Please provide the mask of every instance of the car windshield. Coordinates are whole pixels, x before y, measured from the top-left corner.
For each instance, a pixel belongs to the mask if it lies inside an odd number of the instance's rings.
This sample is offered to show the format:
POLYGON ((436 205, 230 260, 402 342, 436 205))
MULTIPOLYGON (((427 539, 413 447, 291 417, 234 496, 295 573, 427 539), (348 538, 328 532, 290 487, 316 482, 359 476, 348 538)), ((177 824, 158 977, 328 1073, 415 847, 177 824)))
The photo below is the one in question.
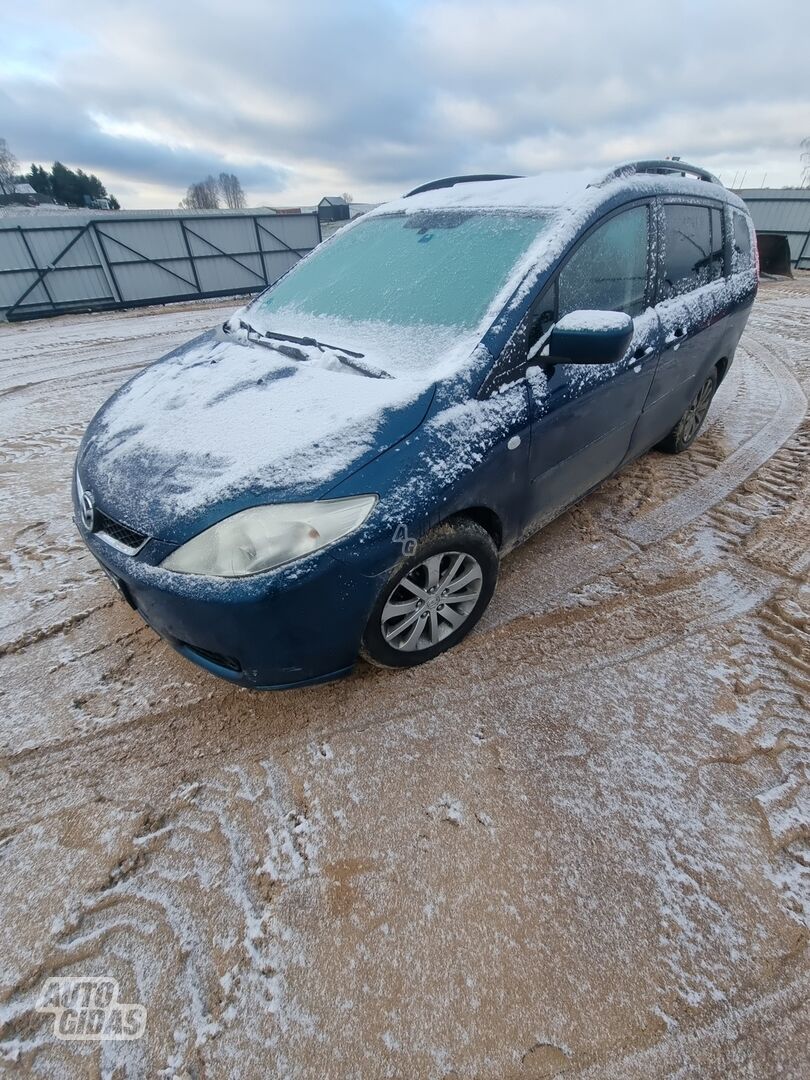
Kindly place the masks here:
POLYGON ((270 326, 285 326, 285 311, 298 316, 321 317, 351 323, 375 322, 397 327, 439 327, 471 330, 477 326, 520 258, 548 225, 549 216, 522 212, 439 210, 374 216, 346 230, 312 254, 257 301, 251 311, 259 313, 270 326))

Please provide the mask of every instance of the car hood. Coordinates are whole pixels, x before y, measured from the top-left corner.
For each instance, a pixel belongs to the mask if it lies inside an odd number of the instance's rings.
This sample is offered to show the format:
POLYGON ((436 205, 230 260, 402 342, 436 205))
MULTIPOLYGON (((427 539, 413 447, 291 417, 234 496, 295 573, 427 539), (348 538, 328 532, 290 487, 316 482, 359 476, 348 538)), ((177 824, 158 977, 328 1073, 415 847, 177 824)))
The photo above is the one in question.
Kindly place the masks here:
POLYGON ((91 422, 80 450, 78 466, 83 486, 106 514, 148 535, 176 544, 227 515, 256 503, 315 500, 412 431, 422 422, 433 399, 435 384, 431 378, 374 378, 338 361, 333 353, 307 349, 307 360, 294 359, 264 347, 221 341, 212 330, 164 357, 134 377, 112 397, 91 422))

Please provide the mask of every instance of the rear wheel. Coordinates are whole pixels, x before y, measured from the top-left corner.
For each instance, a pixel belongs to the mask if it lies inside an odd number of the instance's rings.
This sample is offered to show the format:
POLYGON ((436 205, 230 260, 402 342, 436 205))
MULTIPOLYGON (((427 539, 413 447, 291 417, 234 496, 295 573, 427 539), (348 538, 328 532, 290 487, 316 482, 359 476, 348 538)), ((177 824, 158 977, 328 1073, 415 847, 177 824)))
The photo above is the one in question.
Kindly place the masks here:
POLYGON ((702 385, 690 403, 686 411, 671 432, 658 444, 657 449, 666 452, 676 454, 685 451, 692 443, 699 433, 708 413, 718 382, 717 371, 713 370, 702 385))
POLYGON ((361 652, 364 657, 377 665, 389 667, 408 667, 427 662, 457 644, 472 630, 490 601, 498 577, 498 554, 491 537, 480 525, 459 517, 432 529, 418 544, 415 551, 397 565, 374 605, 364 635, 361 652))

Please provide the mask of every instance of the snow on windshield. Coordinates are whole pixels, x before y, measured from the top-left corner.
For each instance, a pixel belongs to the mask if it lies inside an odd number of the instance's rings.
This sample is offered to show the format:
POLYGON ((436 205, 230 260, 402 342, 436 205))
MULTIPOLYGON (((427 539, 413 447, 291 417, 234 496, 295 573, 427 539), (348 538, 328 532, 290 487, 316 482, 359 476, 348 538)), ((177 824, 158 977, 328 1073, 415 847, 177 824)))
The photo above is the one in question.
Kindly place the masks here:
POLYGON ((318 337, 345 335, 338 343, 350 348, 362 339, 377 341, 387 332, 418 333, 423 360, 439 355, 459 333, 476 331, 516 265, 548 226, 549 217, 535 212, 447 211, 377 215, 346 230, 307 258, 250 308, 249 320, 261 328, 309 334, 318 337))

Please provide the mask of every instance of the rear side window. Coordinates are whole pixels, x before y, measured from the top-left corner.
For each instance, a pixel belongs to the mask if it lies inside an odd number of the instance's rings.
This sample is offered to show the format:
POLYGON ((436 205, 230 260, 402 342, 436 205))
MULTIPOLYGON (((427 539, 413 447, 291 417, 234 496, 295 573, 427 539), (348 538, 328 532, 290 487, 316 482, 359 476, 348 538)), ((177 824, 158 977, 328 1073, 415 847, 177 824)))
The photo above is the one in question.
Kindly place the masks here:
POLYGON ((752 252, 753 245, 749 223, 747 217, 738 210, 732 209, 732 218, 733 241, 732 246, 732 272, 735 273, 750 269, 753 263, 752 252))
POLYGON ((559 275, 559 317, 579 309, 625 312, 634 315, 644 311, 649 259, 648 208, 640 205, 615 215, 589 235, 575 251, 559 275))
MULTIPOLYGON (((716 257, 712 240, 712 212, 707 206, 679 204, 664 204, 663 269, 662 298, 666 299, 695 289, 718 277, 716 257)), ((722 235, 721 231, 719 269, 722 274, 722 235)))

